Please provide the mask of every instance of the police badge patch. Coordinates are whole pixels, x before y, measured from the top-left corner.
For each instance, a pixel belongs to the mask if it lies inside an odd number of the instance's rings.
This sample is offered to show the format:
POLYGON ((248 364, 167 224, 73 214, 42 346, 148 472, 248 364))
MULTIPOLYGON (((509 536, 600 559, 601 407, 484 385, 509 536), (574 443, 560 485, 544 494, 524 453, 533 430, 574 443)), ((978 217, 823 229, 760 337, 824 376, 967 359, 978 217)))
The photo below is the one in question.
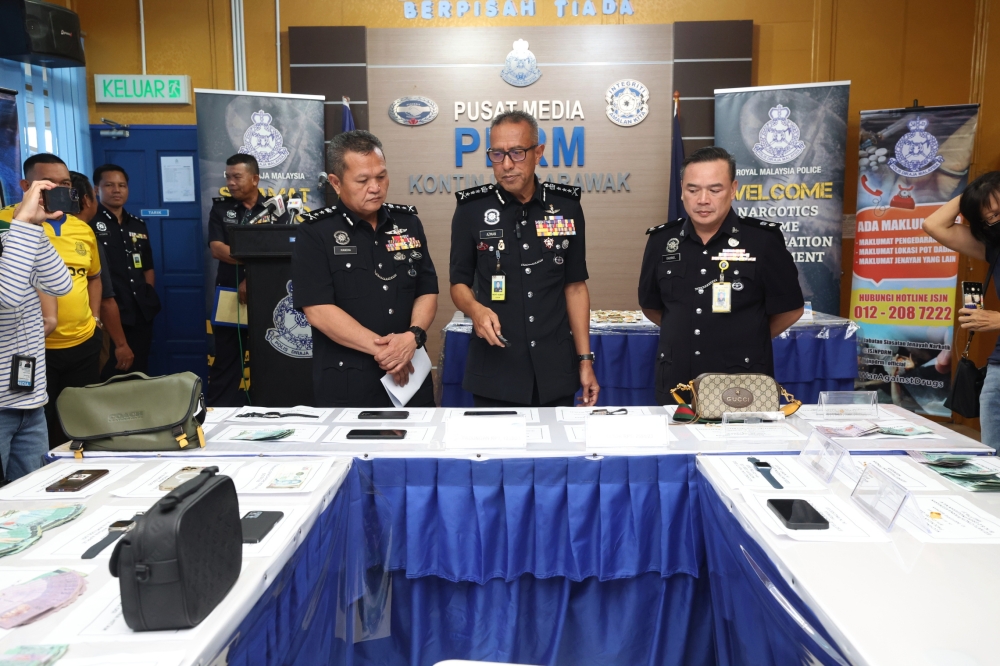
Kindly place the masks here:
POLYGON ((667 241, 666 246, 666 252, 670 253, 674 253, 678 250, 679 246, 679 239, 675 238, 672 238, 667 241))
POLYGON ((344 230, 339 230, 334 233, 334 239, 337 244, 342 245, 347 245, 350 241, 349 235, 344 230))
POLYGON ((97 230, 101 232, 106 232, 107 230, 107 226, 104 222, 100 221, 98 221, 95 226, 96 226, 97 230))
POLYGON ((484 222, 489 225, 496 225, 500 220, 500 212, 496 209, 488 209, 484 215, 484 222))
POLYGON ((236 211, 234 210, 227 210, 226 213, 226 217, 230 219, 236 219, 237 215, 236 211))
POLYGON ((504 67, 500 75, 503 80, 512 86, 523 87, 530 85, 539 79, 541 75, 535 56, 528 48, 528 42, 520 39, 514 42, 512 51, 507 55, 504 67))
POLYGON ((636 125, 646 118, 649 111, 648 103, 649 97, 649 91, 642 83, 631 79, 623 79, 612 84, 607 91, 605 99, 607 103, 606 114, 613 123, 623 127, 628 127, 636 125))

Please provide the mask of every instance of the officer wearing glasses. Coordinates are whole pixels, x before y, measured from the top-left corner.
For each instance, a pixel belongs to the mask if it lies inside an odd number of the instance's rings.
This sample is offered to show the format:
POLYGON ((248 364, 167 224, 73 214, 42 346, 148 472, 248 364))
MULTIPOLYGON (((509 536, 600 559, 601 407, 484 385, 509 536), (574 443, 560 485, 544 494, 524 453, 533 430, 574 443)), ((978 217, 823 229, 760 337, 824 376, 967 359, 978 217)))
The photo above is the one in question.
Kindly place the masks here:
POLYGON ((514 111, 498 114, 491 123, 489 156, 497 182, 456 192, 458 203, 453 219, 450 264, 451 297, 458 308, 473 320, 474 334, 469 346, 463 388, 473 394, 476 407, 544 406, 572 406, 576 391, 582 387, 582 405, 595 405, 599 392, 589 340, 590 302, 587 281, 585 225, 578 187, 539 181, 534 171, 545 149, 538 141, 538 122, 526 112, 514 111))

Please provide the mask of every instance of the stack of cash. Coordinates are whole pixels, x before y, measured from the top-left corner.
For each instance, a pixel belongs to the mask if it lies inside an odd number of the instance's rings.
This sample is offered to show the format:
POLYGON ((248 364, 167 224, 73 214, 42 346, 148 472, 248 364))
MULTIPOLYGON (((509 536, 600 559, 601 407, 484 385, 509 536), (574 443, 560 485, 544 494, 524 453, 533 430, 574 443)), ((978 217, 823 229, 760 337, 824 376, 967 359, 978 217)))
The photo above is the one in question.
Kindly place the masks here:
POLYGON ((71 604, 84 592, 86 585, 85 577, 76 571, 65 569, 58 569, 44 574, 28 581, 11 586, 0 591, 0 628, 11 629, 28 624, 57 611, 71 604))
POLYGON ((68 645, 22 645, 9 649, 0 655, 0 666, 49 666, 59 660, 67 651, 68 645))
POLYGON ((978 456, 926 453, 922 453, 919 457, 913 456, 939 474, 965 489, 975 492, 983 492, 1000 491, 1000 478, 998 474, 999 468, 989 460, 978 456))
POLYGON ((0 513, 0 557, 21 552, 39 540, 45 530, 52 529, 74 519, 84 511, 84 504, 74 504, 52 508, 29 510, 8 510, 0 513))

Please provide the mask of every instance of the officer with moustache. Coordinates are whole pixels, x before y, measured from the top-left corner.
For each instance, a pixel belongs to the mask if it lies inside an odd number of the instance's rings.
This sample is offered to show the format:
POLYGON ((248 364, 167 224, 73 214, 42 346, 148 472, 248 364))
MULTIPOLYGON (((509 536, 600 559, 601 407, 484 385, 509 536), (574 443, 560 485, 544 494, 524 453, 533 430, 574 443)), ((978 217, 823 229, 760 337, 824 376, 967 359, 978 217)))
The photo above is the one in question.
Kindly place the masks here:
POLYGON ((463 388, 472 393, 477 407, 537 406, 572 406, 577 389, 583 387, 582 404, 589 407, 597 402, 599 386, 594 373, 589 334, 590 312, 584 218, 580 200, 580 188, 540 181, 534 173, 545 147, 539 144, 537 120, 523 111, 512 111, 498 114, 491 123, 489 156, 497 183, 457 192, 458 205, 453 218, 450 270, 451 296, 456 306, 472 319, 475 335, 469 345, 463 388))
MULTIPOLYGON (((390 181, 381 142, 368 131, 358 130, 337 134, 327 147, 328 179, 340 199, 336 205, 305 214, 292 254, 293 305, 305 314, 312 328, 314 395, 316 407, 390 407, 394 406, 381 379, 388 373, 397 385, 406 386, 411 380, 413 355, 426 343, 426 331, 436 314, 438 285, 422 225, 413 206, 384 203, 390 181)), ((433 384, 429 373, 406 406, 434 407, 433 384)))
POLYGON ((638 286, 639 303, 645 315, 661 328, 656 360, 656 394, 659 404, 672 403, 670 390, 705 373, 759 373, 774 376, 771 339, 799 320, 804 304, 795 264, 787 249, 779 223, 739 217, 732 207, 738 185, 735 179, 735 160, 722 148, 708 147, 697 150, 684 161, 682 171, 682 201, 688 217, 650 228, 638 286))

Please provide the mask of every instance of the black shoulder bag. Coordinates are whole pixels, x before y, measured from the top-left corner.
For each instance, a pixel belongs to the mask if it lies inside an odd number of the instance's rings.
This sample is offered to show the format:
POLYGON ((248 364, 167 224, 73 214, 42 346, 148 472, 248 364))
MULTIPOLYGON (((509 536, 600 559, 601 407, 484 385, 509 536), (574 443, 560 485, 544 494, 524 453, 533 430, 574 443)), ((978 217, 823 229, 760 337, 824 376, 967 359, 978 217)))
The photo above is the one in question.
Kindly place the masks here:
MULTIPOLYGON (((966 346, 958 363, 957 371, 953 381, 950 394, 944 403, 945 407, 966 418, 978 418, 980 414, 980 396, 984 383, 988 367, 978 368, 968 355, 975 332, 970 330, 966 346)), ((984 283, 983 298, 986 296, 1000 252, 998 252, 991 263, 984 283)))

